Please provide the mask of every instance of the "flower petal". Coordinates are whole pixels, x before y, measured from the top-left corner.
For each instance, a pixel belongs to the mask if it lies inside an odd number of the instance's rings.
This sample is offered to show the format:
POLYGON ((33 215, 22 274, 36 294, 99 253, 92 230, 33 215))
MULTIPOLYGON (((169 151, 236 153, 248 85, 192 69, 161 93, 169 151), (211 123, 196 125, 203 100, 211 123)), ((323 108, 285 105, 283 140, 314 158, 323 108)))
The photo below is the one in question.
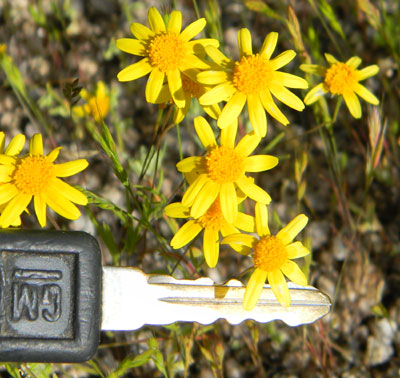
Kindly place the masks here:
POLYGON ((126 67, 117 74, 117 79, 122 82, 135 80, 146 75, 147 74, 152 70, 152 66, 150 65, 149 60, 148 58, 144 58, 139 61, 126 67))
POLYGON ((307 285, 307 278, 295 262, 289 260, 284 263, 284 264, 281 268, 281 270, 289 279, 290 280, 296 284, 301 285, 307 285))
POLYGON ((19 192, 17 188, 14 184, 10 183, 3 183, 5 184, 0 184, 0 205, 1 205, 8 202, 18 195, 19 192))
POLYGON ((214 202, 219 194, 221 185, 211 180, 208 180, 201 189, 195 199, 191 208, 191 216, 194 218, 198 218, 204 214, 210 207, 214 202))
POLYGON ((261 269, 256 268, 249 280, 246 288, 243 300, 243 308, 247 311, 251 311, 256 305, 261 295, 265 282, 267 278, 267 272, 261 269))
POLYGON ((190 215, 190 211, 188 207, 184 206, 179 202, 175 202, 170 204, 166 206, 163 213, 169 217, 176 218, 188 218, 190 215))
POLYGON ((198 34, 203 30, 206 24, 206 20, 203 18, 201 18, 197 20, 190 24, 181 32, 180 37, 184 42, 186 42, 190 40, 198 34))
POLYGON ((245 157, 249 156, 256 148, 259 144, 261 140, 260 136, 253 132, 253 133, 246 134, 239 142, 235 148, 235 152, 240 155, 240 156, 245 157))
POLYGON ((56 213, 67 219, 75 220, 79 218, 81 214, 80 210, 70 201, 63 195, 59 193, 55 193, 47 190, 46 195, 46 201, 49 207, 53 209, 56 213))
POLYGON ((206 46, 206 51, 208 56, 218 65, 225 69, 233 65, 234 64, 232 60, 230 59, 220 51, 217 47, 213 46, 206 46))
POLYGON ((4 228, 8 228, 14 222, 17 217, 19 217, 29 204, 32 198, 32 195, 22 194, 24 193, 19 193, 11 199, 11 201, 7 203, 6 207, 3 210, 0 216, 0 227, 4 228))
POLYGON ((342 94, 345 101, 346 105, 350 112, 353 117, 357 119, 361 118, 362 112, 361 106, 359 101, 358 98, 354 92, 349 90, 342 94))
POLYGON ((238 212, 236 219, 233 225, 241 230, 248 232, 254 232, 255 228, 255 226, 254 217, 244 213, 240 212, 238 212))
POLYGON ((247 97, 243 92, 236 91, 230 100, 226 104, 222 110, 221 114, 218 119, 217 124, 219 128, 224 128, 235 122, 235 121, 239 116, 246 102, 247 97))
POLYGON ((211 89, 201 96, 199 98, 199 103, 202 105, 210 105, 224 101, 230 98, 237 90, 232 84, 228 82, 224 82, 211 89))
POLYGON ((263 138, 267 134, 267 120, 264 108, 258 95, 259 94, 249 94, 247 97, 247 105, 250 123, 251 123, 256 134, 263 138))
POLYGON ((193 202, 198 195, 198 194, 205 184, 210 180, 207 175, 208 174, 200 174, 187 189, 182 198, 182 205, 189 207, 193 204, 193 202))
POLYGON ((273 96, 274 96, 280 101, 286 105, 298 111, 302 111, 303 110, 305 106, 303 102, 297 96, 287 89, 285 87, 276 85, 270 85, 270 87, 269 88, 273 96))
POLYGON ((88 165, 88 163, 86 159, 80 159, 76 160, 60 164, 54 164, 53 167, 54 172, 55 176, 60 177, 68 177, 80 172, 84 170, 88 165))
POLYGON ((326 67, 320 65, 312 64, 301 64, 299 67, 301 70, 307 73, 314 74, 319 76, 324 77, 326 72, 326 67))
POLYGON ((209 228, 205 228, 203 238, 203 249, 205 260, 210 268, 214 268, 218 262, 219 252, 219 238, 218 231, 209 228))
POLYGON ((270 232, 268 224, 268 210, 266 204, 256 203, 255 208, 255 222, 256 230, 257 234, 261 237, 265 236, 270 235, 270 232))
POLYGON ((154 33, 158 33, 166 31, 165 24, 161 15, 157 9, 155 7, 151 7, 148 11, 148 22, 151 29, 154 33))
POLYGON ((178 162, 176 166, 178 171, 181 172, 189 172, 199 168, 203 165, 205 164, 204 157, 202 156, 193 156, 184 159, 178 162))
POLYGON ((265 91, 260 92, 260 98, 263 105, 266 110, 271 116, 284 125, 287 125, 289 122, 285 115, 284 115, 276 105, 273 99, 269 90, 265 90, 265 91))
POLYGON ((194 126, 197 134, 202 144, 205 148, 205 149, 209 150, 212 148, 217 146, 217 143, 215 138, 214 133, 211 127, 204 117, 199 116, 194 119, 194 126))
POLYGON ((207 70, 209 71, 204 71, 197 74, 196 79, 200 84, 207 85, 217 85, 222 83, 228 81, 229 77, 229 74, 225 71, 211 70, 207 70))
POLYGON ((143 41, 137 39, 129 38, 121 38, 116 41, 116 45, 120 50, 125 52, 131 54, 139 56, 147 56, 146 45, 143 41))
POLYGON ((290 259, 294 259, 306 256, 306 255, 310 254, 310 252, 300 241, 296 241, 286 246, 286 250, 288 254, 288 258, 290 259))
POLYGON ((139 23, 133 22, 135 23, 131 23, 130 28, 130 30, 134 37, 135 37, 139 40, 145 40, 145 41, 154 36, 154 32, 152 31, 147 27, 139 23))
POLYGON ((278 33, 274 32, 270 32, 266 37, 264 40, 260 50, 259 54, 266 58, 268 60, 269 60, 273 53, 276 47, 278 38, 278 33))
POLYGON ((169 71, 167 72, 168 84, 169 89, 174 102, 177 106, 181 108, 185 106, 185 96, 182 84, 182 80, 180 71, 177 69, 175 70, 169 71))
POLYGON ((366 101, 372 104, 373 105, 378 105, 379 103, 379 101, 377 97, 365 87, 362 85, 358 83, 353 86, 353 89, 357 95, 358 95, 366 101))
POLYGON ((234 122, 233 124, 229 125, 223 129, 221 131, 220 137, 221 145, 227 147, 234 148, 238 127, 238 123, 234 122))
POLYGON ((303 214, 301 214, 297 216, 291 221, 282 229, 277 233, 276 237, 278 237, 282 241, 284 245, 287 245, 292 242, 293 239, 301 232, 308 222, 308 217, 303 214))
POLYGON ((268 281, 275 296, 281 305, 286 307, 290 306, 291 300, 289 290, 285 279, 281 271, 277 270, 278 271, 268 272, 268 281))
POLYGON ((25 141, 25 136, 22 134, 17 134, 11 141, 7 147, 4 152, 4 154, 11 156, 13 156, 18 155, 21 151, 24 145, 25 141))
POLYGON ((181 32, 182 24, 182 13, 179 11, 172 11, 170 15, 167 27, 167 31, 172 32, 174 32, 178 34, 181 32))
POLYGON ((238 233, 236 234, 230 235, 224 238, 221 242, 221 244, 237 244, 246 246, 250 248, 252 248, 258 241, 258 239, 251 235, 247 234, 238 233))
POLYGON ((51 151, 51 152, 46 155, 47 160, 52 163, 56 160, 59 154, 59 153, 63 147, 56 147, 56 148, 51 151))
POLYGON ((255 201, 258 202, 265 204, 269 204, 271 202, 271 198, 269 194, 264 190, 258 186, 253 183, 252 183, 245 179, 245 175, 243 177, 237 180, 236 183, 243 192, 249 197, 255 201))
POLYGON ((328 53, 325 53, 324 55, 328 63, 333 64, 338 63, 338 60, 332 55, 328 53))
POLYGON ((46 201, 43 195, 39 194, 34 196, 34 207, 36 215, 36 216, 41 227, 45 227, 46 225, 46 201))
POLYGON ((272 70, 277 70, 282 67, 289 63, 289 62, 293 60, 296 55, 295 51, 293 50, 286 50, 270 61, 270 66, 272 70))
POLYGON ((184 246, 190 242, 200 233, 203 228, 199 223, 193 220, 190 220, 184 224, 176 233, 172 239, 170 243, 170 244, 174 249, 178 249, 184 246))
POLYGON ((310 105, 317 101, 320 97, 326 94, 327 92, 324 87, 324 85, 325 84, 321 83, 317 85, 308 92, 304 99, 304 103, 307 105, 310 105))
POLYGON ((233 183, 222 183, 220 191, 220 198, 221 210, 223 215, 227 222, 232 224, 235 222, 238 211, 236 191, 233 183))
POLYGON ((150 103, 156 103, 157 101, 162 88, 165 76, 165 73, 161 72, 156 66, 155 68, 153 68, 148 78, 146 87, 145 92, 146 101, 150 103))
POLYGON ((289 88, 293 88, 304 89, 308 88, 308 82, 304 79, 298 76, 289 73, 278 71, 274 73, 273 79, 273 83, 275 84, 279 84, 280 86, 284 86, 289 88))
POLYGON ((36 134, 34 134, 30 141, 30 145, 29 150, 30 154, 34 155, 38 155, 43 156, 43 146, 42 135, 38 133, 36 134))
POLYGON ((362 62, 361 58, 360 58, 356 56, 350 58, 344 63, 347 65, 353 68, 353 69, 357 69, 357 68, 361 63, 362 62))
POLYGON ((370 65, 358 71, 359 79, 361 81, 366 79, 377 74, 379 71, 379 66, 375 65, 370 65))
POLYGON ((243 28, 238 31, 238 38, 239 58, 243 58, 241 57, 246 56, 252 55, 252 41, 250 32, 247 28, 243 28))
POLYGON ((49 190, 60 193, 70 201, 83 206, 87 205, 88 201, 87 197, 80 191, 77 189, 57 178, 55 178, 51 183, 48 190, 49 190))
POLYGON ((270 155, 252 155, 254 156, 250 156, 246 157, 245 162, 245 171, 250 172, 260 172, 268 170, 273 168, 278 164, 279 160, 277 157, 270 155))
MULTIPOLYGON (((219 47, 219 43, 218 40, 211 38, 203 38, 199 39, 196 39, 185 43, 188 50, 191 54, 194 54, 202 58, 205 58, 206 54, 206 47, 209 46, 219 47)), ((206 62, 211 65, 211 62, 206 62)))

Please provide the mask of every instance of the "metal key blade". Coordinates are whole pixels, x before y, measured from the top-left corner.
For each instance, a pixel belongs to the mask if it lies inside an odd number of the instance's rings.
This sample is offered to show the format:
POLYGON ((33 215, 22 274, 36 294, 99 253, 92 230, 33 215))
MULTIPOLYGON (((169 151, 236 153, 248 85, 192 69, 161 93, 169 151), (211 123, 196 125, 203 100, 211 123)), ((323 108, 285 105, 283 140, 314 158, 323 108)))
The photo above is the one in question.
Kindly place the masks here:
POLYGON ((238 280, 232 280, 223 285, 215 285, 210 278, 200 278, 196 280, 178 280, 166 275, 162 276, 147 275, 138 269, 132 268, 103 267, 102 330, 135 330, 145 325, 164 325, 179 321, 192 321, 204 324, 209 324, 220 318, 224 318, 232 324, 238 324, 247 319, 251 319, 264 323, 279 319, 291 326, 311 323, 325 315, 330 311, 331 303, 329 298, 324 294, 311 286, 299 286, 289 283, 289 288, 291 296, 291 306, 287 308, 280 305, 273 294, 269 285, 265 285, 260 298, 255 308, 250 311, 244 311, 242 304, 245 288, 238 280))

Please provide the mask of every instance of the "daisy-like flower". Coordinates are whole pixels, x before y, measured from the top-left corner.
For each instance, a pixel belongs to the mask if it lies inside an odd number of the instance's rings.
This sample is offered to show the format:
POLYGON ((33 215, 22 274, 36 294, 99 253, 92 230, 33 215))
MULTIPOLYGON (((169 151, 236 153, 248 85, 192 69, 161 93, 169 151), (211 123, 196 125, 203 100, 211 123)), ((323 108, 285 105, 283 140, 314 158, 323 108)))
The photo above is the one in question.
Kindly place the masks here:
MULTIPOLYGON (((172 239, 170 244, 175 249, 180 248, 192 241, 202 230, 204 230, 203 241, 203 250, 206 262, 210 268, 215 267, 218 261, 219 253, 219 247, 220 233, 224 236, 239 233, 238 229, 249 232, 254 232, 254 219, 252 216, 238 212, 235 222, 231 224, 226 221, 222 213, 219 198, 217 198, 208 210, 200 218, 188 220, 177 232, 172 239)), ((165 214, 170 217, 179 218, 190 218, 190 209, 184 206, 180 203, 172 203, 165 208, 165 214)))
POLYGON ((379 101, 368 89, 359 83, 359 82, 377 74, 379 70, 378 65, 370 65, 360 70, 356 70, 362 61, 359 57, 353 56, 344 63, 339 61, 330 54, 325 54, 325 57, 330 66, 328 67, 310 64, 303 64, 299 67, 305 72, 318 75, 323 77, 323 82, 317 85, 309 91, 304 99, 305 105, 310 105, 327 93, 334 95, 342 95, 347 107, 354 118, 360 118, 362 114, 362 110, 357 95, 373 105, 378 105, 379 101))
MULTIPOLYGON (((24 145, 25 141, 25 135, 21 134, 16 135, 10 142, 6 149, 5 146, 5 136, 4 132, 0 132, 0 155, 4 154, 8 156, 14 156, 18 155, 21 151, 24 145)), ((9 224, 15 227, 21 226, 21 220, 19 215, 9 224)), ((0 215, 5 207, 3 203, 0 207, 0 215)), ((0 176, 2 167, 0 164, 0 176)))
POLYGON ((89 93, 85 88, 80 91, 80 97, 87 102, 84 105, 74 106, 72 110, 77 117, 84 117, 89 115, 93 117, 96 122, 101 122, 107 115, 109 111, 110 105, 110 98, 107 92, 106 86, 102 80, 97 83, 95 94, 93 95, 89 93))
POLYGON ((182 13, 174 10, 169 16, 167 25, 156 8, 151 7, 148 12, 148 20, 150 28, 138 23, 132 23, 130 29, 136 39, 127 38, 117 39, 116 46, 124 52, 144 57, 140 61, 129 66, 120 71, 117 77, 119 81, 128 81, 135 80, 150 73, 145 90, 146 100, 151 103, 156 103, 165 79, 167 79, 169 90, 176 105, 181 108, 185 106, 185 96, 182 81, 181 72, 194 68, 201 69, 207 69, 211 66, 201 58, 205 56, 204 45, 212 45, 218 47, 219 43, 214 39, 202 39, 190 40, 202 31, 206 24, 206 20, 202 18, 189 25, 182 31, 182 13))
POLYGON ((237 234, 228 236, 221 242, 224 244, 240 244, 253 251, 253 259, 255 269, 251 276, 247 285, 243 301, 244 309, 250 311, 256 304, 261 294, 264 284, 267 279, 275 296, 280 303, 285 306, 289 306, 291 301, 288 287, 284 275, 296 284, 301 285, 307 285, 307 279, 296 263, 291 260, 302 257, 310 253, 308 249, 300 242, 292 242, 299 232, 306 226, 308 219, 304 214, 299 215, 295 218, 274 236, 270 234, 268 223, 268 217, 267 206, 260 204, 256 204, 255 213, 255 226, 258 237, 246 234, 237 234))
POLYGON ((264 41, 259 53, 253 55, 251 35, 248 29, 243 28, 238 33, 239 61, 234 61, 228 58, 216 48, 212 46, 207 46, 206 51, 209 56, 220 68, 202 72, 197 75, 197 79, 201 84, 215 86, 200 98, 199 102, 203 105, 210 105, 223 101, 227 102, 222 111, 217 123, 219 127, 223 128, 230 124, 238 117, 246 103, 251 123, 255 132, 261 137, 265 136, 267 131, 267 124, 266 111, 274 118, 284 125, 288 125, 289 121, 276 105, 272 96, 295 110, 301 111, 305 108, 303 102, 286 88, 307 88, 308 84, 303 78, 277 70, 290 62, 297 54, 292 50, 288 50, 270 60, 277 43, 278 33, 273 32, 268 34, 264 41))
POLYGON ((268 204, 271 200, 269 194, 261 188, 250 181, 245 172, 259 172, 271 169, 278 164, 278 158, 268 155, 259 155, 249 156, 259 144, 261 138, 254 133, 245 135, 235 147, 236 128, 232 126, 222 130, 220 145, 218 145, 211 127, 203 117, 196 117, 194 121, 195 130, 206 151, 206 155, 185 158, 177 164, 177 170, 184 173, 196 171, 198 175, 194 182, 190 184, 182 199, 182 204, 190 208, 190 215, 194 218, 200 218, 219 196, 223 216, 230 223, 234 223, 238 212, 236 187, 240 189, 248 197, 260 203, 268 204))
POLYGON ((71 176, 83 170, 89 165, 85 158, 60 164, 53 163, 58 156, 61 147, 56 148, 47 155, 43 155, 43 146, 41 134, 35 134, 30 141, 29 153, 22 157, 12 156, 5 154, 0 155, 0 205, 5 205, 0 217, 0 227, 7 228, 27 208, 33 197, 36 216, 41 226, 46 227, 46 209, 47 205, 60 215, 68 219, 78 219, 81 213, 79 209, 73 204, 86 205, 88 201, 84 194, 58 178, 71 176))

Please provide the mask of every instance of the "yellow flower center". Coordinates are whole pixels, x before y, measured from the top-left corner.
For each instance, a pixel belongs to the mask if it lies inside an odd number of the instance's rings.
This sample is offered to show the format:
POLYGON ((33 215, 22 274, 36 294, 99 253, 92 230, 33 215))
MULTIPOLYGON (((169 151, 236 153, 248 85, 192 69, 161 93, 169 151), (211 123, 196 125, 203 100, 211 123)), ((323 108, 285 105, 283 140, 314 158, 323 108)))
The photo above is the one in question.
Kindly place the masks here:
POLYGON ((239 91, 247 95, 250 94, 257 94, 262 90, 268 88, 273 76, 274 72, 271 68, 269 61, 258 54, 248 56, 243 56, 239 62, 235 62, 235 65, 233 73, 233 84, 239 91))
POLYGON ((329 90, 332 94, 336 94, 341 95, 347 90, 352 88, 359 80, 357 71, 352 67, 341 62, 337 62, 327 69, 324 80, 324 84, 327 90, 329 90))
POLYGON ((200 217, 198 221, 203 228, 206 228, 216 230, 220 230, 226 223, 226 221, 222 214, 222 212, 220 202, 218 198, 205 213, 205 214, 200 217))
POLYGON ((206 168, 209 178, 214 181, 221 184, 224 183, 234 182, 239 179, 244 172, 244 161, 243 157, 239 156, 232 148, 224 146, 217 146, 210 151, 206 156, 206 168))
POLYGON ((37 195, 43 192, 44 189, 49 186, 49 181, 55 177, 53 164, 44 156, 27 156, 27 157, 20 159, 16 166, 16 169, 13 176, 15 186, 16 186, 20 193, 31 195, 37 195))
POLYGON ((185 75, 182 75, 182 84, 184 92, 189 93, 193 97, 197 98, 201 96, 204 93, 203 88, 201 85, 195 82, 185 75))
POLYGON ((150 64, 159 68, 159 70, 165 73, 177 69, 182 61, 186 54, 185 42, 180 37, 180 35, 173 32, 162 32, 154 37, 150 43, 148 49, 148 55, 150 60, 150 64))
POLYGON ((263 236, 257 243, 254 248, 254 266, 268 272, 279 270, 288 259, 288 254, 285 246, 281 240, 274 236, 263 236))

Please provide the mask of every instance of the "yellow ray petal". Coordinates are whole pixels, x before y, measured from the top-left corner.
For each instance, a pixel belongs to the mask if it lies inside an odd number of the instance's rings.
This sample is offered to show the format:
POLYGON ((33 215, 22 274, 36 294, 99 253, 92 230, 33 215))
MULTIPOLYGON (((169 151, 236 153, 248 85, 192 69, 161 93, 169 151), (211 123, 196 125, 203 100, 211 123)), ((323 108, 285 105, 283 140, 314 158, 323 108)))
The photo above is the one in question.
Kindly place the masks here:
POLYGON ((206 24, 206 20, 204 18, 200 18, 187 26, 181 33, 180 36, 183 41, 186 42, 190 40, 198 34, 203 30, 206 24))
POLYGON ((130 26, 130 30, 133 35, 139 40, 147 40, 154 36, 154 32, 152 31, 147 27, 139 23, 133 22, 130 26))
POLYGON ((326 67, 314 64, 301 64, 299 67, 301 70, 307 73, 313 74, 324 77, 326 72, 326 67))
POLYGON ((246 157, 245 162, 245 171, 250 172, 260 172, 268 170, 273 168, 278 164, 279 160, 277 157, 270 155, 252 155, 254 156, 250 156, 246 157))
POLYGON ((165 74, 155 67, 151 72, 148 78, 146 87, 145 92, 146 101, 150 103, 156 103, 160 94, 163 84, 165 76, 165 74))
POLYGON ((30 145, 29 150, 30 154, 34 155, 38 155, 42 156, 43 154, 43 146, 42 135, 38 133, 36 134, 34 134, 30 141, 30 145))
POLYGON ((206 51, 208 56, 218 65, 225 69, 231 66, 233 66, 233 61, 226 56, 220 50, 214 46, 206 46, 206 51))
POLYGON ((245 294, 243 300, 243 307, 246 311, 250 311, 254 308, 258 301, 261 295, 261 293, 267 277, 267 272, 260 269, 256 268, 250 278, 248 283, 246 287, 245 294))
POLYGON ((80 172, 84 170, 88 165, 88 163, 86 159, 79 159, 77 160, 76 160, 60 164, 54 164, 53 168, 55 176, 60 177, 68 177, 80 172))
POLYGON ((304 89, 308 88, 308 82, 304 79, 298 76, 289 73, 277 71, 276 73, 275 71, 273 78, 273 82, 274 84, 278 84, 279 86, 283 86, 291 88, 295 88, 304 89))
POLYGON ((218 145, 215 138, 214 133, 211 127, 204 117, 199 116, 194 119, 194 126, 197 134, 203 146, 208 150, 218 145))
POLYGON ((218 262, 219 252, 219 236, 217 231, 209 228, 205 228, 203 239, 203 249, 205 260, 210 268, 214 268, 218 262))
POLYGON ((256 203, 255 208, 255 225, 257 234, 261 237, 265 236, 270 235, 270 232, 268 224, 268 210, 266 204, 256 203))
POLYGON ((238 127, 237 121, 221 130, 221 137, 220 135, 221 141, 221 145, 227 147, 234 148, 238 127))
POLYGON ((4 132, 0 131, 0 153, 1 155, 4 151, 5 141, 5 136, 4 132))
POLYGON ((326 94, 327 92, 324 87, 324 85, 325 84, 321 83, 317 85, 308 92, 304 99, 304 103, 307 105, 310 105, 317 101, 320 97, 326 94))
POLYGON ((296 284, 301 285, 307 285, 307 278, 295 262, 289 260, 284 263, 281 269, 284 275, 286 275, 289 279, 290 280, 296 284))
POLYGON ((233 183, 225 183, 221 185, 220 196, 221 210, 224 217, 228 223, 234 223, 236 219, 238 211, 236 191, 233 183))
POLYGON ((275 296, 279 302, 281 304, 286 307, 290 306, 291 300, 289 290, 285 279, 281 271, 278 270, 273 272, 268 272, 268 281, 275 296))
POLYGON ((157 98, 155 102, 157 104, 161 104, 169 102, 171 99, 171 97, 168 86, 169 85, 165 84, 161 87, 161 89, 157 98))
MULTIPOLYGON (((18 155, 21 151, 24 145, 25 141, 25 136, 22 134, 17 134, 11 141, 7 147, 4 152, 6 155, 13 156, 18 155)), ((0 150, 1 152, 1 147, 0 150)))
POLYGON ((210 207, 214 202, 219 194, 221 185, 209 179, 201 189, 195 199, 191 208, 191 216, 194 218, 198 218, 204 214, 210 207))
POLYGON ((199 234, 202 229, 202 226, 197 222, 193 220, 190 220, 184 224, 177 232, 172 239, 170 243, 172 247, 172 248, 176 249, 180 248, 184 246, 190 242, 199 234))
POLYGON ((179 66, 180 71, 185 72, 188 70, 192 69, 205 70, 209 70, 210 68, 210 63, 199 57, 195 55, 188 52, 187 53, 180 63, 179 66))
POLYGON ((130 54, 141 56, 147 56, 146 45, 143 41, 131 38, 123 38, 116 41, 116 45, 120 50, 130 54))
POLYGON ((274 32, 270 32, 265 38, 261 48, 259 54, 264 56, 266 59, 270 59, 276 47, 278 38, 278 33, 274 32))
POLYGON ((258 202, 265 204, 269 204, 271 202, 271 198, 269 194, 264 190, 258 186, 253 183, 250 183, 247 179, 246 181, 245 176, 241 177, 243 178, 237 180, 236 183, 243 192, 249 197, 255 201, 258 202))
POLYGON ((43 195, 39 194, 34 196, 34 207, 37 219, 42 228, 46 226, 46 201, 43 195))
POLYGON ((126 67, 117 74, 117 79, 122 82, 135 80, 146 75, 147 74, 152 70, 152 66, 150 65, 149 60, 148 58, 144 58, 139 61, 126 67))
POLYGON ((178 34, 181 32, 182 24, 182 13, 179 11, 174 11, 170 13, 167 29, 170 32, 174 32, 178 34))
POLYGON ((211 118, 216 119, 218 118, 221 112, 221 111, 218 104, 213 104, 211 105, 203 105, 203 109, 205 113, 211 117, 211 118))
POLYGON ((225 71, 210 70, 208 71, 200 72, 196 77, 197 81, 201 84, 206 85, 217 85, 222 83, 228 81, 229 77, 228 73, 225 71))
POLYGON ((277 70, 282 67, 289 63, 289 62, 293 60, 296 55, 295 51, 293 50, 286 50, 270 61, 270 66, 272 70, 277 70))
POLYGON ((148 11, 148 22, 151 29, 154 33, 158 33, 166 31, 165 24, 162 17, 158 11, 155 7, 151 7, 148 11))
POLYGON ((164 210, 164 214, 170 217, 177 218, 187 218, 190 216, 190 212, 188 207, 184 206, 179 202, 175 202, 177 203, 172 203, 166 206, 164 210))
POLYGON ((56 147, 56 148, 51 151, 51 152, 46 155, 48 161, 52 163, 56 160, 58 156, 60 151, 63 147, 56 147))
POLYGON ((328 63, 333 64, 338 63, 338 60, 332 55, 328 53, 325 53, 324 55, 328 63))
POLYGON ((179 70, 177 69, 167 72, 168 84, 169 89, 174 102, 177 106, 181 108, 185 106, 185 96, 182 84, 181 74, 179 70))
POLYGON ((271 116, 284 125, 287 125, 289 122, 285 115, 284 115, 276 105, 268 89, 264 91, 260 92, 260 98, 263 105, 266 110, 271 116))
POLYGON ((10 183, 4 183, 0 184, 0 205, 6 203, 15 197, 19 192, 15 185, 10 183))
POLYGON ((70 201, 60 193, 54 193, 49 190, 46 194, 46 201, 49 207, 58 214, 65 218, 69 219, 74 220, 79 218, 81 214, 79 209, 70 201))
POLYGON ((246 134, 239 142, 235 148, 235 152, 240 155, 240 156, 245 157, 249 156, 256 148, 259 144, 261 140, 261 137, 253 132, 253 133, 246 134))
POLYGON ((202 156, 193 156, 184 159, 177 163, 176 167, 179 172, 189 172, 199 168, 205 164, 205 158, 202 156))
POLYGON ((370 92, 367 88, 362 85, 358 83, 354 85, 353 88, 356 94, 357 94, 366 101, 372 104, 373 105, 378 105, 379 103, 379 101, 377 97, 370 92))
POLYGON ((243 58, 241 57, 246 56, 252 55, 252 41, 250 32, 247 28, 243 28, 238 31, 238 38, 239 58, 243 58))
POLYGON ((3 210, 0 216, 0 227, 7 228, 14 222, 16 218, 20 216, 22 212, 26 209, 32 198, 32 195, 22 194, 24 193, 20 193, 13 197, 3 210))
POLYGON ((16 158, 11 156, 3 155, 5 154, 0 154, 0 164, 9 165, 15 165, 16 161, 16 158))
MULTIPOLYGON (((197 39, 187 42, 186 43, 186 47, 188 48, 188 52, 197 55, 202 58, 205 58, 206 54, 206 47, 209 46, 213 46, 217 48, 219 44, 218 40, 211 38, 200 38, 202 39, 197 39)), ((210 68, 211 68, 211 64, 212 63, 208 62, 206 63, 210 64, 210 68)))
POLYGON ((193 204, 193 202, 198 195, 198 194, 203 187, 209 180, 207 174, 200 174, 195 180, 188 188, 184 194, 182 198, 182 205, 189 207, 193 204))
POLYGON ((15 167, 14 165, 0 165, 0 191, 1 189, 1 184, 10 182, 12 178, 12 174, 14 173, 15 167))
POLYGON ((258 239, 251 235, 248 234, 244 234, 239 233, 231 235, 225 237, 221 242, 221 244, 237 244, 246 246, 250 248, 252 248, 258 241, 258 239))
POLYGON ((51 183, 48 190, 50 191, 54 191, 56 193, 62 193, 62 195, 72 202, 83 206, 87 205, 88 201, 87 197, 80 191, 77 189, 57 178, 55 178, 51 183))
POLYGON ((288 258, 290 259, 294 259, 302 257, 307 255, 311 253, 310 252, 300 241, 296 241, 286 246, 286 250, 288 254, 288 258))
POLYGON ((270 85, 270 87, 269 88, 273 96, 274 96, 280 101, 286 105, 298 111, 302 111, 303 110, 305 106, 303 102, 294 94, 286 88, 282 86, 274 85, 270 85))
POLYGON ((379 67, 376 65, 370 65, 358 71, 359 79, 361 81, 366 79, 377 74, 379 71, 379 67))
POLYGON ((353 117, 357 119, 361 118, 362 112, 361 106, 357 96, 356 95, 353 91, 348 91, 342 94, 345 101, 346 105, 350 112, 353 117))
POLYGON ((247 97, 243 92, 236 91, 226 104, 222 110, 221 114, 218 119, 217 123, 218 127, 223 128, 228 126, 233 123, 237 119, 241 112, 246 102, 247 97))
POLYGON ((355 69, 360 65, 362 61, 359 57, 355 56, 350 58, 344 63, 349 66, 350 66, 355 69))
POLYGON ((225 82, 221 84, 220 84, 206 92, 206 93, 199 97, 199 103, 202 105, 210 105, 224 101, 230 98, 237 90, 231 83, 225 82))
POLYGON ((303 214, 300 214, 287 224, 284 228, 280 230, 276 236, 277 237, 282 241, 284 245, 287 245, 292 242, 293 239, 301 232, 308 222, 308 217, 303 214))
POLYGON ((235 227, 247 232, 254 232, 255 228, 255 226, 254 217, 244 213, 240 212, 238 212, 235 222, 233 223, 235 227))
POLYGON ((251 123, 256 134, 263 138, 267 134, 267 120, 264 108, 262 104, 258 94, 249 94, 247 97, 247 105, 249 117, 251 123))

